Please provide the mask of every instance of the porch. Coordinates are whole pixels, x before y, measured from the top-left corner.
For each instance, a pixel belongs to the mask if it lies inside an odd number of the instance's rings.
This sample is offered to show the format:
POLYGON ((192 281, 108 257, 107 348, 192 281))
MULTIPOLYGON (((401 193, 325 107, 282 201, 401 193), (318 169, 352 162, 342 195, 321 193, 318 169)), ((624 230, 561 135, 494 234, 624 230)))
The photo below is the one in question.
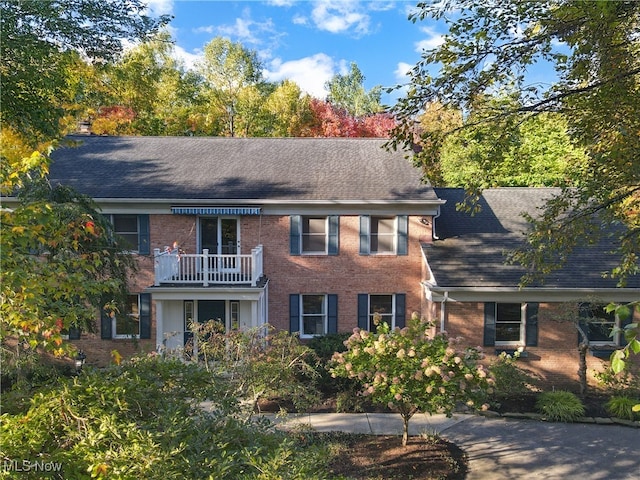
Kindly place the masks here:
POLYGON ((258 286, 263 276, 263 246, 259 245, 251 250, 251 254, 210 254, 208 249, 203 249, 202 254, 184 254, 175 249, 170 251, 154 250, 154 286, 181 285, 195 285, 207 287, 211 285, 246 285, 254 287, 258 286))

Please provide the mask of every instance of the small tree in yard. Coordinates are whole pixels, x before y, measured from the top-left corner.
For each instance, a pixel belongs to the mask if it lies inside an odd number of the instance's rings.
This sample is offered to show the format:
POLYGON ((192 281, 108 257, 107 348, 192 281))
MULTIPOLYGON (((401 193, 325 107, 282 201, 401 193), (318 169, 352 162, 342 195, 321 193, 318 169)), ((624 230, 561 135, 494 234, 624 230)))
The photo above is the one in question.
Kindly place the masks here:
MULTIPOLYGON (((472 407, 479 407, 486 395, 492 391, 494 381, 479 362, 483 354, 476 348, 458 349, 458 339, 451 339, 445 334, 430 335, 433 326, 414 315, 406 328, 392 330, 386 322, 379 325, 376 333, 355 329, 353 334, 345 343, 347 352, 333 354, 331 371, 334 377, 357 378, 364 383, 363 395, 367 395, 376 403, 386 405, 399 412, 403 420, 403 446, 407 445, 409 421, 416 412, 432 413, 444 413, 449 417, 458 402, 463 402, 472 407)), ((485 409, 489 407, 485 404, 480 407, 485 409)))

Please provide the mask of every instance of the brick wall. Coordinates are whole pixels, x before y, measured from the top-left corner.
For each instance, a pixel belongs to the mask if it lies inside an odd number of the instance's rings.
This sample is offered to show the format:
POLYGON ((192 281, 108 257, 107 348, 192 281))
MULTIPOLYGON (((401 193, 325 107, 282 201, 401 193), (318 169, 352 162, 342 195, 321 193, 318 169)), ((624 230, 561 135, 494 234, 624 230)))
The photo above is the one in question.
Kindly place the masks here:
MULTIPOLYGON (((421 217, 409 216, 408 241, 408 256, 384 255, 359 256, 359 215, 340 216, 339 256, 291 256, 289 252, 290 216, 241 216, 241 253, 247 254, 260 243, 264 246, 264 272, 269 279, 269 322, 278 328, 289 330, 289 294, 320 293, 338 295, 338 330, 347 333, 357 326, 357 294, 362 293, 406 293, 406 317, 415 311, 421 313, 424 301, 420 282, 424 274, 420 242, 431 241, 431 227, 420 222, 421 217)), ((197 220, 195 216, 183 215, 150 215, 150 242, 151 252, 156 248, 162 249, 177 242, 186 253, 197 253, 197 220)), ((152 304, 151 339, 135 341, 123 339, 101 340, 99 334, 83 334, 81 340, 73 342, 88 353, 88 363, 103 365, 109 363, 112 349, 127 357, 137 352, 154 351, 156 333, 155 308, 152 304)), ((153 254, 149 256, 137 256, 139 270, 131 282, 131 293, 140 293, 154 282, 153 254)))
MULTIPOLYGON (((519 365, 533 373, 539 378, 543 387, 550 388, 570 389, 577 392, 579 388, 578 377, 579 356, 578 349, 578 333, 573 323, 567 319, 568 304, 540 304, 538 314, 538 347, 526 347, 527 357, 519 359, 519 365)), ((445 327, 450 336, 463 336, 465 343, 471 346, 483 346, 484 303, 451 303, 446 304, 445 327)), ((609 363, 588 353, 587 358, 589 386, 597 386, 593 372, 603 370, 609 363)), ((495 357, 496 347, 484 347, 488 363, 495 357)), ((439 317, 440 309, 439 303, 436 309, 439 317)))

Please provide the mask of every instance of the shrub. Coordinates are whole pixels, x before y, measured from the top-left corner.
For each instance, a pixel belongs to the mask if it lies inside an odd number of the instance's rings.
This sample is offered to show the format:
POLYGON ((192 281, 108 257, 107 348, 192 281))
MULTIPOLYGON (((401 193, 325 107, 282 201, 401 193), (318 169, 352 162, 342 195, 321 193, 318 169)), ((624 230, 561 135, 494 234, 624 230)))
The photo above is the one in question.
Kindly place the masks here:
POLYGON ((583 416, 585 412, 584 406, 579 398, 573 393, 566 391, 556 391, 552 392, 545 392, 540 394, 536 403, 536 407, 548 420, 566 422, 572 422, 583 416))
POLYGON ((102 371, 88 369, 76 378, 60 380, 57 384, 34 395, 27 414, 3 414, 0 423, 0 451, 5 462, 28 460, 60 466, 61 470, 48 477, 40 470, 22 471, 19 476, 26 479, 59 478, 87 479, 92 478, 108 478, 164 480, 190 478, 282 478, 303 480, 322 478, 318 472, 323 466, 321 450, 298 451, 297 446, 287 434, 273 431, 272 425, 264 421, 254 421, 241 416, 226 379, 217 377, 198 365, 144 356, 102 371), (203 412, 199 402, 205 399, 213 401, 213 412, 203 412))
POLYGON ((198 325, 194 324, 192 329, 197 347, 199 361, 206 369, 225 376, 233 387, 236 396, 249 401, 255 410, 259 405, 259 400, 273 398, 292 403, 299 411, 317 403, 319 396, 314 384, 317 374, 315 366, 317 362, 314 352, 309 348, 301 343, 297 336, 284 331, 275 332, 274 328, 268 325, 244 331, 234 331, 226 333, 218 327, 219 322, 212 320, 198 325))
POLYGON ((445 413, 450 416, 459 401, 471 406, 479 407, 494 381, 478 362, 482 354, 473 348, 459 349, 456 341, 442 334, 431 336, 431 325, 414 315, 406 328, 393 330, 385 323, 380 324, 376 333, 356 329, 347 342, 348 351, 334 354, 331 372, 338 377, 346 377, 362 381, 364 389, 362 393, 376 403, 384 405, 399 412, 403 420, 403 446, 407 443, 409 419, 419 410, 425 413, 445 413))
POLYGON ((613 396, 608 401, 605 406, 607 410, 612 416, 623 419, 632 420, 640 420, 640 411, 634 411, 634 407, 640 403, 640 399, 628 397, 629 396, 613 396))
POLYGON ((495 384, 494 393, 490 396, 498 401, 508 398, 518 397, 532 392, 536 383, 536 379, 534 375, 519 367, 517 363, 520 354, 517 351, 513 356, 509 355, 504 351, 489 365, 488 369, 495 380, 495 384))

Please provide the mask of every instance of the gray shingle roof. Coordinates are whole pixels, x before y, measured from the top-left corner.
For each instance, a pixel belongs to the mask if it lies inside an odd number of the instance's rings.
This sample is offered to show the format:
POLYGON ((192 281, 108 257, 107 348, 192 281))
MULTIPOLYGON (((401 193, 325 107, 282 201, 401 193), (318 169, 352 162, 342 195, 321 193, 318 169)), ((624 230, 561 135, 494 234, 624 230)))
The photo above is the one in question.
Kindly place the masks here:
POLYGON ((228 138, 206 137, 118 137, 78 136, 71 138, 80 142, 78 147, 64 147, 53 152, 50 176, 51 182, 67 184, 95 198, 202 199, 319 200, 437 200, 433 189, 421 183, 419 170, 414 168, 403 152, 390 152, 382 149, 383 139, 310 138, 228 138))
MULTIPOLYGON (((480 200, 481 212, 474 216, 456 209, 456 204, 464 199, 464 191, 460 189, 434 188, 438 197, 448 202, 441 207, 441 215, 436 221, 436 235, 441 239, 423 247, 438 286, 443 287, 516 287, 525 271, 521 266, 505 264, 505 254, 519 246, 524 240, 528 225, 522 216, 523 211, 535 217, 547 198, 560 192, 556 188, 502 188, 485 190, 480 200)), ((578 249, 570 256, 566 266, 550 274, 544 281, 544 287, 581 288, 615 288, 617 280, 602 277, 602 272, 611 270, 616 264, 617 258, 609 253, 612 245, 604 243, 578 249)), ((628 287, 640 288, 640 276, 628 280, 628 287)))

